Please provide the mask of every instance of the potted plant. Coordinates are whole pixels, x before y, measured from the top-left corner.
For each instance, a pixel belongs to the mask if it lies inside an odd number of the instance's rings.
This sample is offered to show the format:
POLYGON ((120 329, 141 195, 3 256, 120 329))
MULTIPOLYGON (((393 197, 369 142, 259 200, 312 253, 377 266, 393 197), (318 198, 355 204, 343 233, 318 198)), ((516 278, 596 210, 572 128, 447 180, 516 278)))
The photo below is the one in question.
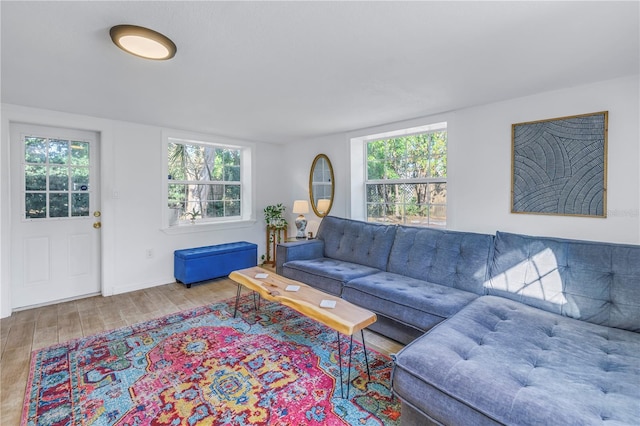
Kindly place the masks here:
POLYGON ((183 208, 182 203, 175 201, 171 201, 168 206, 169 210, 169 226, 175 226, 178 222, 179 219, 182 214, 182 212, 183 208))
POLYGON ((192 224, 194 224, 196 219, 200 214, 200 212, 197 212, 195 208, 195 206, 190 212, 186 212, 185 215, 189 217, 192 224))
POLYGON ((272 205, 265 207, 264 211, 265 221, 268 227, 276 229, 284 229, 289 225, 283 215, 286 207, 281 203, 276 205, 272 205))

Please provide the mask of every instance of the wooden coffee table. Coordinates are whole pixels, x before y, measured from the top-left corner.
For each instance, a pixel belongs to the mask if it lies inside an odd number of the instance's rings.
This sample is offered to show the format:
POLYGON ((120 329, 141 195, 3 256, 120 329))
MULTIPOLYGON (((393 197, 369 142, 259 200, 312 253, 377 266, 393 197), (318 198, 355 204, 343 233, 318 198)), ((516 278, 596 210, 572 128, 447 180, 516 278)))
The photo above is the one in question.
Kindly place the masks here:
POLYGON ((377 320, 376 314, 340 298, 318 290, 308 285, 279 275, 259 267, 253 267, 231 272, 229 278, 236 282, 238 286, 234 316, 236 316, 242 286, 254 291, 267 300, 276 302, 289 307, 309 318, 319 322, 337 331, 341 395, 344 399, 342 371, 342 359, 340 339, 340 333, 350 336, 349 356, 347 378, 347 400, 349 397, 351 360, 353 345, 353 334, 360 331, 363 344, 367 373, 370 381, 370 375, 363 329, 372 324, 377 320), (321 302, 327 300, 335 301, 335 308, 320 307, 321 302), (289 286, 299 286, 298 291, 290 291, 284 290, 289 286), (265 274, 266 278, 259 278, 265 274))

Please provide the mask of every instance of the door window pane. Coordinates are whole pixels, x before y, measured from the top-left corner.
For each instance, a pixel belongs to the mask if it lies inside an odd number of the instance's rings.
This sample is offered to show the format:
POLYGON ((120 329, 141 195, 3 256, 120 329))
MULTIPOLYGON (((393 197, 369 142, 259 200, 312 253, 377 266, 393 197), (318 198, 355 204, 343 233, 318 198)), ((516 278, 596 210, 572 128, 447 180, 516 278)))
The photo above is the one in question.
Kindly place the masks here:
POLYGON ((30 163, 46 163, 46 154, 47 150, 46 146, 46 139, 33 137, 26 137, 25 140, 25 162, 30 163))
POLYGON ((62 167, 52 166, 49 170, 49 191, 64 191, 68 190, 68 186, 69 178, 68 173, 69 171, 67 167, 62 167))
POLYGON ((75 217, 85 216, 89 216, 89 193, 72 193, 72 210, 71 215, 75 217))
POLYGON ((68 193, 49 193, 49 217, 69 217, 69 197, 68 193))
POLYGON ((69 154, 69 141, 65 140, 49 140, 49 147, 48 151, 49 155, 49 164, 68 164, 69 154))
POLYGON ((71 144, 71 164, 75 166, 84 166, 88 167, 90 158, 89 153, 89 143, 85 142, 72 141, 71 144))
POLYGON ((90 209, 90 142, 72 141, 60 139, 49 139, 41 137, 28 136, 23 139, 24 147, 24 182, 25 194, 24 203, 25 219, 62 218, 88 216, 90 209))
POLYGON ((42 166, 35 166, 27 165, 25 168, 25 190, 30 191, 42 191, 46 190, 46 167, 42 166))
POLYGON ((46 208, 46 193, 25 193, 25 216, 27 219, 40 218, 45 218, 47 213, 46 208))
POLYGON ((72 191, 87 191, 89 188, 89 168, 85 167, 75 167, 71 169, 72 177, 71 175, 72 181, 72 191))

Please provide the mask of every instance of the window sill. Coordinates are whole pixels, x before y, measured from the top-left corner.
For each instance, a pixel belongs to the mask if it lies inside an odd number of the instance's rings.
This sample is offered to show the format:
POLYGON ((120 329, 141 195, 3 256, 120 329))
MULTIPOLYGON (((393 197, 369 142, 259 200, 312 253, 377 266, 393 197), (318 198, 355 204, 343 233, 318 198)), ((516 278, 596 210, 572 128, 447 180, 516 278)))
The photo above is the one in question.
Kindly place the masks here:
POLYGON ((209 231, 225 230, 251 227, 256 224, 256 220, 244 220, 240 221, 216 222, 206 222, 191 224, 190 223, 167 227, 160 229, 166 234, 173 235, 209 231))

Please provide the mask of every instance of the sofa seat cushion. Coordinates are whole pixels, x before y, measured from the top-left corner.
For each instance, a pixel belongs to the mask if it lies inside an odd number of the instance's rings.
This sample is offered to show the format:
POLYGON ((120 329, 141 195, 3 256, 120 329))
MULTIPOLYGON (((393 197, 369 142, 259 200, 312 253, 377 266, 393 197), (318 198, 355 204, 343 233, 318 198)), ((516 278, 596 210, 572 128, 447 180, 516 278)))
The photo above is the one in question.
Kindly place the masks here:
POLYGON ((585 425, 606 423, 617 424, 640 424, 640 334, 576 320, 538 309, 510 300, 492 296, 482 296, 453 316, 398 352, 393 374, 393 389, 399 397, 430 417, 445 424, 499 423, 525 425, 561 424, 585 425))
POLYGON ((283 265, 283 275, 288 278, 303 282, 321 290, 339 296, 342 294, 342 287, 346 282, 359 277, 376 273, 380 270, 367 266, 323 257, 309 260, 299 260, 288 262, 283 265))
POLYGON ((439 285, 389 272, 382 272, 375 274, 357 278, 346 283, 344 287, 342 297, 356 305, 363 306, 375 312, 425 331, 434 325, 451 316, 479 296, 475 294, 454 288, 439 285))

